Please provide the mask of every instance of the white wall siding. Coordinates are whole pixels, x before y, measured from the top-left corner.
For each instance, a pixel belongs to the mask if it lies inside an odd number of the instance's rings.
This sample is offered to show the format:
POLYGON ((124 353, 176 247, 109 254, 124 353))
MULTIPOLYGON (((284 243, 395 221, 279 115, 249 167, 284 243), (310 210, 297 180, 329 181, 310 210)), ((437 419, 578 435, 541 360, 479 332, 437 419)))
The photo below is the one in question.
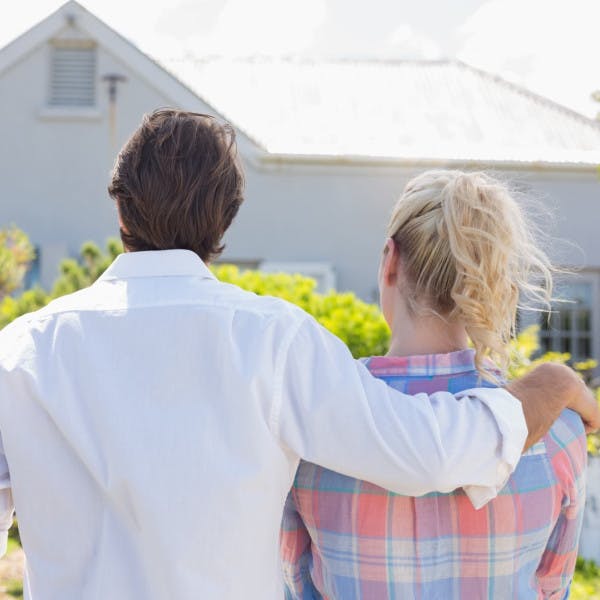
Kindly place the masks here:
MULTIPOLYGON (((117 151, 141 120, 143 114, 158 107, 173 106, 174 102, 101 47, 97 47, 97 105, 84 111, 63 109, 56 110, 48 106, 48 97, 51 57, 51 45, 43 44, 19 62, 0 74, 0 129, 2 136, 0 147, 0 224, 15 223, 26 231, 42 253, 42 284, 50 286, 57 273, 55 252, 51 251, 54 265, 44 258, 44 248, 65 247, 69 254, 76 254, 83 241, 92 240, 103 243, 106 238, 118 234, 115 209, 106 191, 110 173, 117 151), (118 87, 115 127, 112 132, 108 111, 108 93, 106 83, 100 79, 105 73, 117 73, 127 76, 127 81, 118 87)), ((207 107, 199 101, 190 109, 207 111, 207 107)))
MULTIPOLYGON (((385 228, 394 203, 401 193, 408 179, 421 170, 397 167, 374 168, 361 166, 327 165, 310 167, 287 164, 267 169, 248 166, 247 200, 228 236, 225 258, 279 261, 318 261, 331 263, 336 271, 338 288, 353 290, 366 300, 373 300, 376 296, 376 276, 379 258, 385 236, 385 228)), ((587 217, 600 212, 600 182, 595 173, 565 173, 512 171, 499 174, 504 178, 520 181, 532 197, 549 208, 553 216, 543 221, 543 227, 550 223, 552 229, 545 231, 553 237, 571 241, 550 244, 549 249, 560 264, 600 268, 600 239, 596 219, 587 217)))
POLYGON ((600 564, 600 457, 594 457, 589 460, 587 479, 587 495, 586 508, 580 545, 579 554, 587 559, 591 559, 600 564))

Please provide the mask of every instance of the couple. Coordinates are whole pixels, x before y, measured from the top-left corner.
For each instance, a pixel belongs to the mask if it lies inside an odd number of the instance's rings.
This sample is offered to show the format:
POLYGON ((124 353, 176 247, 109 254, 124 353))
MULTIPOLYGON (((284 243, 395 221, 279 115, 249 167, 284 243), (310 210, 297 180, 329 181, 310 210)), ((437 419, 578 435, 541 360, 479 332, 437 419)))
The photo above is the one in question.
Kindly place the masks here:
POLYGON ((146 117, 118 156, 109 190, 115 201, 125 250, 95 284, 16 321, 0 332, 0 529, 6 534, 16 506, 27 565, 24 597, 36 600, 156 600, 160 599, 281 600, 285 594, 302 598, 445 598, 562 597, 570 576, 581 511, 583 424, 564 408, 577 410, 590 431, 600 425, 597 403, 571 370, 560 365, 543 365, 522 379, 503 385, 502 374, 487 359, 488 350, 503 368, 519 287, 527 285, 527 273, 548 275, 547 260, 533 247, 516 206, 504 190, 484 175, 428 174, 412 181, 395 210, 380 269, 382 308, 394 331, 389 356, 356 362, 342 343, 297 308, 277 299, 256 296, 216 280, 206 265, 222 251, 222 239, 242 203, 243 181, 232 130, 209 116, 162 109, 146 117), (283 553, 286 587, 282 579, 280 548, 283 553))

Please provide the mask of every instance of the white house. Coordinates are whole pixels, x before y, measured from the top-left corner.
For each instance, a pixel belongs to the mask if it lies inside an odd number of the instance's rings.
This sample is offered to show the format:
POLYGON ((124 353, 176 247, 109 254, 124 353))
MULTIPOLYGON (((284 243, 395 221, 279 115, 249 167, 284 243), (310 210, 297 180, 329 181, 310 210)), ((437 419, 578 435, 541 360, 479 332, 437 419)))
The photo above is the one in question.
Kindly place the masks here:
MULTIPOLYGON (((563 305, 543 333, 545 348, 571 352, 576 357, 600 356, 600 177, 600 124, 512 84, 459 62, 317 62, 273 60, 156 62, 76 2, 70 1, 0 51, 0 224, 15 223, 27 231, 39 250, 38 276, 43 285, 51 286, 59 259, 76 253, 86 239, 101 242, 117 232, 115 210, 105 190, 116 152, 146 112, 165 105, 222 116, 234 124, 247 174, 247 200, 228 236, 225 260, 269 270, 299 271, 315 276, 323 289, 334 286, 373 301, 376 296, 376 270, 388 213, 407 181, 415 173, 430 167, 489 169, 517 183, 524 196, 533 196, 554 212, 552 236, 571 242, 551 242, 550 249, 559 264, 581 268, 578 275, 566 279, 561 292, 576 302, 563 305)), ((588 530, 599 532, 583 540, 586 554, 600 559, 600 512, 588 511, 588 530)))
POLYGON ((456 61, 396 62, 193 61, 157 63, 77 3, 71 1, 0 51, 0 174, 3 184, 0 194, 0 223, 16 223, 28 232, 39 250, 39 278, 46 287, 52 283, 60 257, 76 253, 83 240, 102 241, 116 232, 114 208, 105 191, 115 153, 148 110, 169 105, 223 116, 235 124, 247 175, 247 200, 227 239, 226 260, 270 270, 296 270, 315 276, 323 289, 333 286, 354 292, 368 300, 376 299, 376 268, 389 209, 411 175, 428 167, 488 168, 518 183, 522 190, 542 200, 555 214, 555 236, 575 242, 552 244, 558 262, 584 269, 562 292, 578 302, 565 306, 550 330, 544 333, 546 347, 571 352, 576 356, 600 356, 600 241, 594 217, 599 196, 600 124, 502 80, 456 61))

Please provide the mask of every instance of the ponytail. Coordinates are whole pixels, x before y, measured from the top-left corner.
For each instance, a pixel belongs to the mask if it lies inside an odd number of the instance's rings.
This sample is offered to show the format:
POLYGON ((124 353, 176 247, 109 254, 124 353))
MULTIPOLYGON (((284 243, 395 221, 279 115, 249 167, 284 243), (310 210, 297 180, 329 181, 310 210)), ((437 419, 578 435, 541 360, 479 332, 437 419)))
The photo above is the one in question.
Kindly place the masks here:
POLYGON ((509 365, 509 340, 515 334, 517 309, 520 298, 528 298, 533 304, 549 306, 552 290, 552 268, 546 254, 539 248, 521 209, 506 187, 485 173, 465 173, 458 171, 428 171, 411 180, 394 209, 387 233, 398 246, 408 286, 407 299, 410 311, 417 312, 430 311, 451 322, 462 322, 475 349, 475 365, 483 377, 494 379, 484 370, 485 360, 488 356, 504 371, 509 365))

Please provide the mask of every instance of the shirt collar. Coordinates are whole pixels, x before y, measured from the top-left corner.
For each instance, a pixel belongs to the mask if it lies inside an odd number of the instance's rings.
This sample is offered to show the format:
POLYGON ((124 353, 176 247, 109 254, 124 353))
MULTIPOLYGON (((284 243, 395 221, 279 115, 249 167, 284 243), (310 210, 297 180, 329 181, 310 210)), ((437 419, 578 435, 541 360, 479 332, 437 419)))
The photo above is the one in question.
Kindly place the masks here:
MULTIPOLYGON (((398 357, 390 356, 375 356, 367 359, 367 366, 373 375, 421 376, 450 375, 476 371, 474 358, 476 353, 472 348, 444 354, 429 354, 398 357)), ((493 368, 490 362, 489 367, 493 368)))
POLYGON ((216 279, 205 263, 193 252, 189 250, 178 249, 174 250, 144 251, 124 253, 119 255, 98 280, 107 281, 121 279, 156 277, 170 277, 185 276, 198 277, 202 279, 216 279))

